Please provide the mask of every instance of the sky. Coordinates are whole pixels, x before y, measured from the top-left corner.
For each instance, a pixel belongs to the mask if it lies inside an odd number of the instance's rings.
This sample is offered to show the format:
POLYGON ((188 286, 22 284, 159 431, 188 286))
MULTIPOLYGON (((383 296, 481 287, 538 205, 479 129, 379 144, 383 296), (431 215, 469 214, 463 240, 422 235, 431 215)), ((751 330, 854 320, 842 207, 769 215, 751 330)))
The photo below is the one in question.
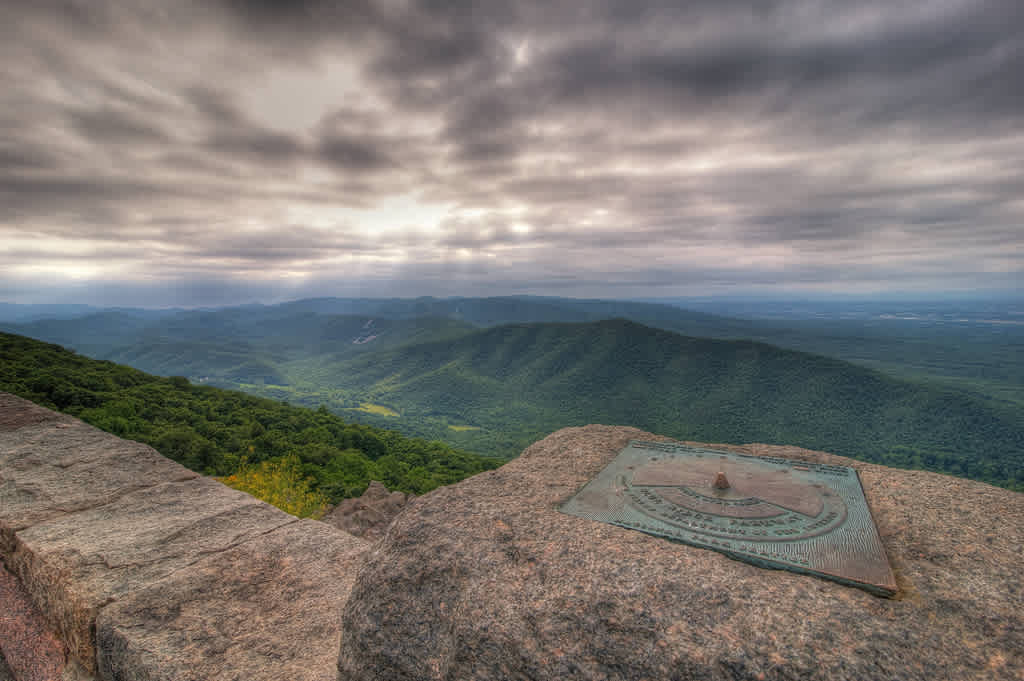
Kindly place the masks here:
POLYGON ((1024 290, 1024 4, 1019 0, 670 0, 538 1, 392 0, 316 1, 166 0, 0 1, 0 302, 165 306, 271 302, 302 297, 537 294, 615 298, 727 295, 940 294, 1024 290))

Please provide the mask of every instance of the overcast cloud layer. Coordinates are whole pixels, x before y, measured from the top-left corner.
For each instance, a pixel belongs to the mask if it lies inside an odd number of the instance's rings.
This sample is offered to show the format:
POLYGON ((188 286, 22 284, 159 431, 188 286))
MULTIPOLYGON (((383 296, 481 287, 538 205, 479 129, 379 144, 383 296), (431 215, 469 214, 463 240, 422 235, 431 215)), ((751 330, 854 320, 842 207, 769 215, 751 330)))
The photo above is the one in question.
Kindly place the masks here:
POLYGON ((617 297, 784 291, 868 293, 1021 289, 1024 254, 1024 7, 1022 0, 700 0, 686 3, 414 0, 202 2, 9 0, 0 5, 0 300, 144 305, 215 304, 319 295, 477 295, 516 293, 617 297))

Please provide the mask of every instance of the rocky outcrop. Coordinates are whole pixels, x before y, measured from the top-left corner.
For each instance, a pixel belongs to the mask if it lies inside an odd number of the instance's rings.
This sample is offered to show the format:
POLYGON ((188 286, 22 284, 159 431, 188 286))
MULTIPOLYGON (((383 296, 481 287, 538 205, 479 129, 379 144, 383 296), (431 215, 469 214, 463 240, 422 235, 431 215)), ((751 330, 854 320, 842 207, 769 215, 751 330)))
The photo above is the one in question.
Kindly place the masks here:
POLYGON ((186 680, 197 679, 288 679, 292 681, 333 681, 339 634, 339 614, 364 553, 364 541, 312 520, 302 520, 268 533, 257 541, 244 542, 222 552, 218 552, 103 608, 97 617, 96 630, 100 677, 110 681, 134 681, 141 678, 186 680), (139 670, 153 670, 153 677, 140 677, 139 670))
POLYGON ((0 556, 71 653, 87 671, 106 679, 333 679, 339 636, 338 616, 368 544, 362 540, 314 521, 301 521, 265 503, 185 469, 142 444, 126 441, 0 392, 0 556))
POLYGON ((334 518, 378 542, 372 544, 321 522, 300 520, 181 467, 143 445, 121 440, 74 420, 0 392, 0 678, 128 681, 291 679, 306 681, 529 679, 882 679, 1024 679, 1024 495, 926 471, 900 471, 791 447, 713 445, 750 454, 787 457, 856 467, 900 590, 889 599, 810 576, 756 567, 710 551, 561 513, 557 509, 610 461, 630 439, 665 440, 634 429, 593 426, 558 431, 503 467, 418 498, 411 504, 376 484, 334 518))
POLYGON ((380 539, 394 519, 416 496, 398 491, 389 492, 383 484, 377 481, 371 481, 365 492, 360 497, 342 500, 338 505, 322 518, 323 521, 351 534, 372 541, 380 539))
POLYGON ((245 494, 209 479, 197 479, 165 483, 130 492, 99 506, 40 523, 19 531, 16 549, 8 558, 11 569, 19 576, 37 603, 55 620, 64 639, 87 668, 94 664, 92 632, 100 609, 170 575, 182 576, 182 571, 206 555, 225 551, 297 521, 292 517, 245 494))
POLYGON ((562 430, 539 442, 504 467, 425 495, 396 519, 384 539, 371 549, 343 613, 339 681, 487 679, 801 679, 1006 680, 1024 678, 1024 556, 1024 495, 975 482, 921 471, 901 471, 795 448, 760 445, 721 448, 856 467, 900 589, 891 600, 811 576, 755 567, 712 551, 561 513, 556 509, 605 466, 630 439, 666 440, 631 428, 590 426, 562 430))
POLYGON ((114 437, 67 416, 56 413, 10 395, 0 393, 0 521, 0 551, 11 552, 15 532, 58 518, 100 506, 133 491, 147 489, 162 483, 198 479, 197 474, 164 457, 148 446, 114 437))

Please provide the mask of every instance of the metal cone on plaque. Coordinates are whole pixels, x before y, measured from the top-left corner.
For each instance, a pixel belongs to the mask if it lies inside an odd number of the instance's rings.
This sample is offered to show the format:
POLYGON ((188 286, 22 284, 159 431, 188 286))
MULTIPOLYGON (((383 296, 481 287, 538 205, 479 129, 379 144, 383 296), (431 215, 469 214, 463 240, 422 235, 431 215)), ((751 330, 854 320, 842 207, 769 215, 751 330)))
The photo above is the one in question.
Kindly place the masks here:
POLYGON ((769 457, 759 457, 669 443, 632 441, 598 474, 561 507, 560 511, 719 551, 757 566, 783 569, 818 576, 887 596, 894 595, 897 587, 856 471, 849 467, 769 457))

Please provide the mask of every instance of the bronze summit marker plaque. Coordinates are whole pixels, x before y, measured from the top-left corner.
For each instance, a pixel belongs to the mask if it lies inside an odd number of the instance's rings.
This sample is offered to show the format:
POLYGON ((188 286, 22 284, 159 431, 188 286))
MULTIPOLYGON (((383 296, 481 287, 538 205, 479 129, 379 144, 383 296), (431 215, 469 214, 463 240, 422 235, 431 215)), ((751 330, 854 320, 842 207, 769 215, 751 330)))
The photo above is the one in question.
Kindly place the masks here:
POLYGON ((856 471, 848 467, 769 457, 760 457, 675 444, 633 441, 561 508, 563 512, 718 551, 755 565, 812 574, 889 597, 898 590, 856 471))

